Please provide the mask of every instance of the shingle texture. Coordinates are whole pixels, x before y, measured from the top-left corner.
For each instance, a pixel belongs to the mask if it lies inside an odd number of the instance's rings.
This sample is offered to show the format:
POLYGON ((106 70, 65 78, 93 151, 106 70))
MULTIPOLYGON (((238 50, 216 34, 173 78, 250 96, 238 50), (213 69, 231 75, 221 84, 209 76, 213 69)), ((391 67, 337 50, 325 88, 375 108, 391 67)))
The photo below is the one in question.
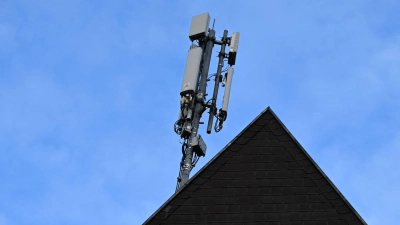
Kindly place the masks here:
POLYGON ((176 193, 143 224, 147 225, 166 224, 249 224, 284 225, 341 225, 348 224, 353 225, 366 224, 363 220, 290 133, 269 107, 251 123, 230 143, 193 177, 181 190, 176 193))

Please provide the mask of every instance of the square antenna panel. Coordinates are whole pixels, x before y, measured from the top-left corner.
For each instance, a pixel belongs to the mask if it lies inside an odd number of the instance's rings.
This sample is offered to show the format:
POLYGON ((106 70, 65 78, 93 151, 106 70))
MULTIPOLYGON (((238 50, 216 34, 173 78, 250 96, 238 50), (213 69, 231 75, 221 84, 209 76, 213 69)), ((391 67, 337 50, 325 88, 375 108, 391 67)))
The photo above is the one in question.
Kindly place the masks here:
POLYGON ((201 156, 205 156, 207 147, 204 141, 201 136, 201 135, 196 136, 198 137, 193 137, 190 144, 193 148, 194 152, 200 157, 201 156))
POLYGON ((202 13, 204 14, 197 15, 192 17, 191 25, 189 35, 189 39, 190 37, 191 41, 198 39, 205 36, 209 27, 210 20, 210 16, 209 13, 202 13))

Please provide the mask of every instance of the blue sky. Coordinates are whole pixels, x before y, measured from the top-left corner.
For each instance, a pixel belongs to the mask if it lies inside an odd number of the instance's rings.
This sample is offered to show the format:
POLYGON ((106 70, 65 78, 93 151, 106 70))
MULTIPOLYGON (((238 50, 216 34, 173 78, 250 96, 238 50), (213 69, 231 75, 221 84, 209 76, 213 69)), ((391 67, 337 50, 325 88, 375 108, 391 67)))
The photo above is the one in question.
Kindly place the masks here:
MULTIPOLYGON (((264 109, 269 105, 293 134, 361 215, 370 224, 396 224, 400 219, 400 191, 400 170, 398 166, 400 143, 400 28, 400 1, 155 1, 129 1, 31 0, 21 1, 1 0, 0 5, 0 149, 0 225, 95 224, 141 224, 174 193, 181 155, 179 139, 172 129, 178 113, 180 88, 188 49, 191 43, 187 37, 192 16, 207 11, 216 22, 215 28, 219 38, 225 29, 242 32, 236 64, 228 117, 223 130, 217 134, 207 135, 201 130, 208 147, 206 158, 201 158, 192 175, 207 162, 264 109)), ((210 72, 215 71, 217 58, 213 57, 210 72)))

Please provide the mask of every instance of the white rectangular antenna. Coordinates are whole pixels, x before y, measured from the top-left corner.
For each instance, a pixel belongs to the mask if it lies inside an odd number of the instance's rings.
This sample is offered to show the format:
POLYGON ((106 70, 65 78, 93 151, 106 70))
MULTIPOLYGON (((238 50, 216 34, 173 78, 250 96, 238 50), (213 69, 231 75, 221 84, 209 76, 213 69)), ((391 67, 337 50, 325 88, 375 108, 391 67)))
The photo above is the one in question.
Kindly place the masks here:
POLYGON ((228 108, 230 93, 232 82, 232 81, 234 70, 231 66, 230 68, 229 66, 226 79, 224 95, 223 100, 222 106, 221 110, 227 112, 228 108))
POLYGON ((239 32, 233 32, 230 43, 230 48, 229 53, 228 64, 231 65, 235 65, 236 55, 238 49, 240 34, 239 32))
POLYGON ((206 36, 210 21, 210 17, 209 13, 204 13, 199 15, 193 16, 191 23, 190 31, 189 33, 189 37, 191 40, 192 41, 199 38, 206 36))

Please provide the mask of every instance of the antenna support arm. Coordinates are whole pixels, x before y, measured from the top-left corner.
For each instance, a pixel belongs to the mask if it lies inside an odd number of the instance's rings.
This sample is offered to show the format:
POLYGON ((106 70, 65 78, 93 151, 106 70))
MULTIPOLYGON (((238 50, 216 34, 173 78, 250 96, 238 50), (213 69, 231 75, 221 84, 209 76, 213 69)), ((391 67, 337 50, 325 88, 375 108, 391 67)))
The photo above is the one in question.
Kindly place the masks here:
POLYGON ((221 50, 219 54, 219 61, 216 75, 215 76, 215 82, 213 95, 210 109, 209 113, 209 117, 207 129, 207 133, 210 134, 211 132, 212 127, 213 123, 213 118, 215 114, 216 110, 216 102, 218 94, 219 83, 221 82, 220 78, 222 69, 223 67, 225 55, 225 49, 227 42, 227 37, 228 31, 224 30, 223 36, 221 42, 222 42, 221 46, 221 50))

